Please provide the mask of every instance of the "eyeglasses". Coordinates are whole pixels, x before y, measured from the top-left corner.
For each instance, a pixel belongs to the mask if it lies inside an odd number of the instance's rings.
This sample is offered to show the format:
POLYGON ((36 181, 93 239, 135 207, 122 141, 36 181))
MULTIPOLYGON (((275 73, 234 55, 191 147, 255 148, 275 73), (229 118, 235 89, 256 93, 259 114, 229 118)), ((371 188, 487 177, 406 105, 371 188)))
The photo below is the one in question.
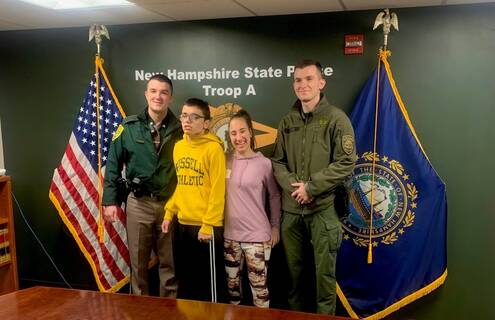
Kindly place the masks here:
POLYGON ((189 114, 185 113, 181 113, 179 117, 181 121, 185 121, 188 120, 192 122, 193 122, 199 119, 203 119, 206 117, 193 113, 189 114))

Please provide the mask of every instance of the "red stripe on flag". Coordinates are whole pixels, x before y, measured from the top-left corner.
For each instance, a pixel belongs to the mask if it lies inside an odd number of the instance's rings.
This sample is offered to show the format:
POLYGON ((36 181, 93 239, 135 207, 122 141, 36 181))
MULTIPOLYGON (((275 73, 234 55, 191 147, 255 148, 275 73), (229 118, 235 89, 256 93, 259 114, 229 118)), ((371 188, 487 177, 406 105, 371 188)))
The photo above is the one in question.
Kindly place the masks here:
POLYGON ((95 187, 92 179, 88 176, 86 171, 81 165, 79 161, 73 151, 70 142, 66 149, 65 154, 69 162, 81 181, 88 191, 94 203, 99 204, 98 191, 95 187))
MULTIPOLYGON (((92 180, 87 174, 86 170, 82 167, 80 162, 77 159, 72 149, 72 147, 69 143, 66 150, 66 156, 74 171, 82 182, 88 191, 93 201, 98 208, 99 204, 98 192, 97 190, 92 182, 92 180)), ((112 223, 105 223, 104 226, 110 238, 114 243, 120 254, 126 263, 128 264, 130 263, 127 245, 126 244, 116 230, 112 223)), ((97 228, 97 222, 93 219, 94 226, 97 228)))
POLYGON ((120 254, 120 257, 124 260, 127 265, 130 265, 130 261, 128 248, 126 243, 122 240, 121 236, 116 231, 113 225, 113 223, 106 221, 104 221, 104 227, 109 237, 115 245, 117 249, 120 254))
POLYGON ((58 201, 66 217, 70 221, 71 225, 76 231, 79 239, 90 256, 94 264, 98 278, 101 284, 107 291, 111 286, 103 275, 100 267, 99 260, 96 253, 95 249, 87 238, 84 232, 82 232, 81 227, 69 208, 56 184, 52 181, 51 187, 51 191, 54 195, 58 201))
MULTIPOLYGON (((68 176, 64 168, 61 166, 58 170, 60 176, 66 188, 69 192, 71 196, 74 200, 78 208, 86 222, 91 229, 97 240, 98 238, 98 227, 97 222, 94 218, 89 209, 86 205, 79 192, 74 185, 68 176)), ((104 244, 98 242, 103 258, 109 270, 115 278, 120 279, 125 277, 116 263, 114 257, 110 253, 104 244)))

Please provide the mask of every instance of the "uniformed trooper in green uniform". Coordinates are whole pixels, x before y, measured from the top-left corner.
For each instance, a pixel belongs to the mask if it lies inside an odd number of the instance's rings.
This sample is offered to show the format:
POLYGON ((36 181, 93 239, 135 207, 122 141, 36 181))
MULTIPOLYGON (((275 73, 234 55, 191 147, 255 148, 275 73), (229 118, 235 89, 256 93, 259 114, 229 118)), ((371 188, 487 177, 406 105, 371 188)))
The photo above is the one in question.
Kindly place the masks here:
POLYGON ((176 297, 177 287, 174 266, 171 233, 161 233, 161 224, 163 220, 165 203, 173 193, 177 182, 172 156, 175 143, 183 137, 180 123, 169 108, 172 101, 173 87, 171 80, 163 75, 155 75, 148 81, 145 94, 148 105, 141 114, 127 117, 116 131, 109 151, 105 175, 103 201, 105 219, 114 222, 117 218, 117 210, 127 193, 121 187, 121 173, 124 167, 126 181, 131 191, 127 197, 126 212, 126 220, 131 269, 131 286, 133 294, 142 295, 149 295, 148 274, 148 263, 153 249, 159 260, 160 296, 176 297))
POLYGON ((343 111, 329 104, 322 90, 326 83, 321 71, 320 63, 313 60, 304 60, 295 66, 293 87, 298 100, 279 124, 277 140, 272 160, 275 176, 282 189, 282 203, 283 213, 281 227, 282 240, 286 255, 291 282, 288 298, 289 306, 294 310, 311 311, 314 302, 305 301, 303 277, 304 265, 314 258, 316 277, 316 312, 323 314, 334 314, 336 301, 336 282, 335 277, 336 255, 341 242, 342 232, 340 221, 334 207, 334 191, 353 170, 356 159, 353 127, 343 111))

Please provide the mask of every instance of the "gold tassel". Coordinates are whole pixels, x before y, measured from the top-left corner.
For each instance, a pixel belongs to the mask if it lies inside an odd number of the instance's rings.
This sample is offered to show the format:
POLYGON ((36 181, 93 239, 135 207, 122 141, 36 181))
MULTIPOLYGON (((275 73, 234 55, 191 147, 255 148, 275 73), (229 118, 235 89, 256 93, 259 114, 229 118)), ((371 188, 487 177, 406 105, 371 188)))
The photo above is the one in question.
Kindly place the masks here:
POLYGON ((368 253, 367 262, 368 264, 372 264, 373 260, 372 253, 372 244, 370 241, 368 248, 368 253))

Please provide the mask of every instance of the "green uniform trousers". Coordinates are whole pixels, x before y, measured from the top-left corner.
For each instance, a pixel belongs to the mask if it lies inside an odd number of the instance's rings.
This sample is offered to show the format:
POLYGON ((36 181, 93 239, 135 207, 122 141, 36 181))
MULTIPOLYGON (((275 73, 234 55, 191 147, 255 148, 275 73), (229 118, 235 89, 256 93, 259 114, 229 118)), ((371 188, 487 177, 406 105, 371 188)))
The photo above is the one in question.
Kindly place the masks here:
POLYGON ((336 257, 342 238, 342 227, 333 205, 323 210, 310 214, 303 215, 284 212, 281 225, 281 235, 286 256, 291 282, 288 298, 290 309, 301 311, 307 311, 304 294, 304 286, 308 286, 303 277, 305 260, 313 258, 307 254, 312 254, 314 258, 316 286, 316 313, 334 315, 336 302, 336 281, 335 277, 336 257))

